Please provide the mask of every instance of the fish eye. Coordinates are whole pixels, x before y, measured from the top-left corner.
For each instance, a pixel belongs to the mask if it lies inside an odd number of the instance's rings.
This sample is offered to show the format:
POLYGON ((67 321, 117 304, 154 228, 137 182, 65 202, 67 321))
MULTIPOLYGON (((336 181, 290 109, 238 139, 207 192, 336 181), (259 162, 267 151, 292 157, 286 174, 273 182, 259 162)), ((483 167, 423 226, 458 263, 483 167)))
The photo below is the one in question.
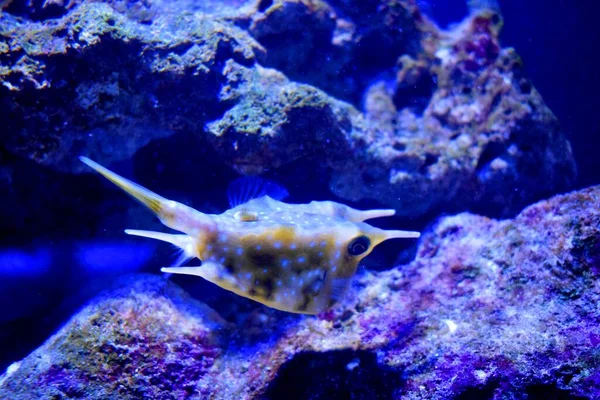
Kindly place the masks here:
POLYGON ((359 236, 352 240, 348 246, 348 253, 352 256, 356 256, 360 255, 364 253, 368 250, 371 243, 369 238, 366 236, 359 236))

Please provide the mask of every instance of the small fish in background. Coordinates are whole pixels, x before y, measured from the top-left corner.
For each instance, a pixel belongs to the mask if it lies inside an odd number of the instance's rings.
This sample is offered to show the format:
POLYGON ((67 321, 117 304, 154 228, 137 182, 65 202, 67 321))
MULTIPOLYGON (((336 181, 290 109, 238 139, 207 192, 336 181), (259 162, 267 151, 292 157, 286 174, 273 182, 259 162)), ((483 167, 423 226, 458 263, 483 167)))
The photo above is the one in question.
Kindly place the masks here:
POLYGON ((340 299, 361 261, 381 242, 395 238, 419 238, 419 232, 379 229, 363 222, 369 219, 394 215, 395 210, 357 210, 333 201, 314 201, 308 204, 287 204, 280 201, 288 192, 275 184, 255 178, 253 184, 245 184, 241 181, 234 182, 228 194, 232 208, 219 215, 202 213, 181 203, 166 199, 112 172, 86 157, 79 157, 82 161, 153 211, 165 226, 185 234, 171 234, 150 231, 126 230, 127 234, 156 239, 171 243, 183 251, 182 258, 176 266, 160 269, 164 272, 199 276, 225 289, 273 308, 293 313, 316 314, 327 309, 340 299), (178 266, 193 258, 202 260, 201 266, 178 266))

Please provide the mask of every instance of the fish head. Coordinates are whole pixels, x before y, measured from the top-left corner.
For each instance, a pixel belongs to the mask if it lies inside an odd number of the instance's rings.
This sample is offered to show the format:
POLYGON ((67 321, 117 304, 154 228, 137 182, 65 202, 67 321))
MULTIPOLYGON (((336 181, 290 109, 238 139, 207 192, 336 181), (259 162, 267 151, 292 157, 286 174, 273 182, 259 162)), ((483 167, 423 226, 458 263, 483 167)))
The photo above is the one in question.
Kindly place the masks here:
POLYGON ((420 233, 407 231, 389 230, 384 230, 373 226, 363 222, 339 221, 336 228, 332 227, 328 232, 330 236, 328 243, 330 257, 334 260, 339 260, 339 269, 335 271, 339 277, 351 276, 355 273, 359 263, 373 251, 376 246, 387 240, 399 238, 418 238, 420 233))

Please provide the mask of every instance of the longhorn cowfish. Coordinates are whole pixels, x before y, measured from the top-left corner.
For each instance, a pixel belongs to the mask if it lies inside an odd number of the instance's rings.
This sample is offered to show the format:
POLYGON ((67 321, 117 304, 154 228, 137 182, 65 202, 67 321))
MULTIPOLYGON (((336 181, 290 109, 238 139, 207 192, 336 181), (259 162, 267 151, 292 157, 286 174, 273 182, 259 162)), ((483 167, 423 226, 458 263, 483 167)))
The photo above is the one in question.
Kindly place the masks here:
POLYGON ((182 250, 184 259, 201 259, 200 266, 176 266, 160 269, 166 273, 185 274, 199 276, 225 289, 273 308, 294 313, 317 314, 335 304, 347 288, 361 261, 381 242, 395 238, 419 238, 419 232, 380 229, 363 222, 369 219, 394 215, 395 210, 359 210, 331 201, 313 201, 307 204, 286 204, 277 198, 287 194, 280 191, 275 196, 271 193, 258 196, 244 195, 222 214, 205 214, 181 203, 166 199, 133 182, 114 173, 86 157, 79 157, 82 161, 153 211, 163 224, 183 234, 136 230, 124 230, 128 234, 169 242, 182 250))

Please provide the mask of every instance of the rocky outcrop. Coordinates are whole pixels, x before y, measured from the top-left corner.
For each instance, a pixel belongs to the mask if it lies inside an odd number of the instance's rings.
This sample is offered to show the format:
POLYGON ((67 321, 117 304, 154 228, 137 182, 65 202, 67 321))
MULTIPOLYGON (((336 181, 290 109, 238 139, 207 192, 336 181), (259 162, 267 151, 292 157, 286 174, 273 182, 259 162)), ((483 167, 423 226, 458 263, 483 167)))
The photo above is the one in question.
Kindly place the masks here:
POLYGON ((599 398, 600 315, 597 305, 600 300, 600 186, 549 199, 529 207, 512 220, 499 221, 466 213, 441 219, 422 239, 414 262, 380 273, 367 273, 356 279, 347 298, 333 309, 315 317, 286 314, 256 304, 254 312, 241 314, 226 323, 217 313, 158 276, 135 275, 90 303, 39 349, 19 363, 14 363, 0 379, 0 397, 15 399, 46 398, 129 399, 148 397, 164 399, 197 398, 241 399, 246 398, 321 398, 348 393, 364 398, 449 399, 466 397, 485 398, 561 398, 569 396, 599 398))
MULTIPOLYGON (((201 165, 204 171, 229 165, 242 174, 257 174, 296 162, 301 169, 326 171, 332 193, 349 201, 373 200, 396 209, 401 216, 431 216, 440 211, 474 210, 497 216, 510 216, 532 201, 571 187, 576 173, 570 147, 554 116, 522 72, 521 63, 514 50, 501 48, 498 38, 502 20, 495 11, 479 10, 451 31, 440 30, 410 1, 361 2, 356 8, 342 1, 281 0, 231 3, 158 2, 140 1, 130 8, 118 2, 34 2, 28 7, 12 1, 0 17, 0 116, 5 122, 1 134, 4 151, 12 157, 29 159, 49 170, 75 174, 83 171, 75 157, 84 153, 106 165, 130 160, 152 142, 166 143, 178 134, 194 137, 197 154, 213 149, 224 165, 201 165)), ((140 170, 152 171, 153 166, 137 165, 140 170)))

